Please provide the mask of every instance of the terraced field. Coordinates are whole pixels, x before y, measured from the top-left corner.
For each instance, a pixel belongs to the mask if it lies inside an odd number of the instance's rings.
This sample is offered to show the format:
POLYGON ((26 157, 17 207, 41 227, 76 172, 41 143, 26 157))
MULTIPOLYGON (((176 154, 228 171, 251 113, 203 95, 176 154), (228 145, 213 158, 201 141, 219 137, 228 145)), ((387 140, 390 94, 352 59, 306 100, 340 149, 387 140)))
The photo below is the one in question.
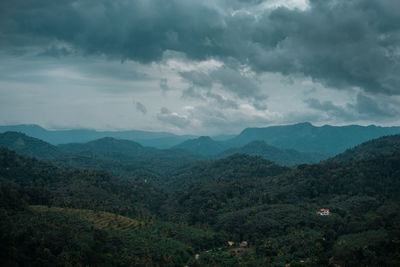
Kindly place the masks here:
POLYGON ((80 217, 80 218, 93 224, 94 227, 100 229, 109 230, 128 231, 143 227, 145 224, 145 222, 140 221, 112 213, 106 212, 83 209, 63 208, 57 207, 37 206, 31 206, 32 209, 41 212, 60 212, 66 214, 76 215, 80 217))

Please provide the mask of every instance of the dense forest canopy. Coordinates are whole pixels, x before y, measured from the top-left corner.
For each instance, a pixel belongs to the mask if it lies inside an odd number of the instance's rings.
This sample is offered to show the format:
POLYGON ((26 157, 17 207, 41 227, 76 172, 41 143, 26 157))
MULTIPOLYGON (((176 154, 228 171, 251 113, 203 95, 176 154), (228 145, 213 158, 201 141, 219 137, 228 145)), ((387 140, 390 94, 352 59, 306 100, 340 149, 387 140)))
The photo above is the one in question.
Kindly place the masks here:
POLYGON ((316 164, 301 164, 294 168, 282 167, 257 155, 235 154, 225 158, 213 160, 195 157, 179 163, 179 157, 190 155, 180 150, 157 150, 127 141, 106 138, 86 144, 75 144, 56 147, 39 140, 15 133, 5 133, 1 145, 11 148, 0 148, 0 197, 2 260, 9 265, 96 265, 111 266, 150 265, 230 266, 245 265, 298 266, 359 265, 396 266, 400 261, 400 216, 398 212, 400 205, 400 140, 398 135, 385 137, 367 142, 326 161, 316 164), (323 216, 316 214, 321 208, 330 210, 330 215, 323 216), (46 161, 39 160, 26 155, 33 155, 46 161), (69 238, 60 240, 60 236, 69 238))

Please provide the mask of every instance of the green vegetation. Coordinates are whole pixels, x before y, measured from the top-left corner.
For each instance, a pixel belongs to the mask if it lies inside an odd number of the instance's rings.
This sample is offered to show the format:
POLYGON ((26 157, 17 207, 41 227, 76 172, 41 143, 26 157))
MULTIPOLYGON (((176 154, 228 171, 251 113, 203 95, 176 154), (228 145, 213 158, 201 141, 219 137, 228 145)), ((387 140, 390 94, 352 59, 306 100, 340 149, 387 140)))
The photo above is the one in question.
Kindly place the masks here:
POLYGON ((307 153, 301 152, 291 149, 279 149, 273 146, 269 145, 263 141, 253 141, 242 147, 238 148, 232 148, 224 151, 217 156, 222 158, 230 155, 239 153, 244 154, 259 156, 263 157, 263 158, 274 162, 280 165, 289 166, 293 166, 305 163, 316 163, 324 159, 328 158, 328 156, 323 154, 315 153, 307 153))
POLYGON ((351 160, 364 160, 370 158, 376 157, 382 155, 388 155, 396 151, 400 151, 400 135, 394 135, 392 136, 386 136, 379 138, 363 143, 336 156, 330 159, 336 161, 345 162, 351 160))
POLYGON ((311 165, 300 165, 293 169, 279 166, 260 157, 238 154, 214 161, 201 161, 157 170, 157 165, 148 171, 126 168, 128 159, 118 159, 107 156, 108 147, 96 152, 85 169, 73 169, 67 164, 45 162, 16 153, 5 148, 0 148, 0 249, 3 262, 8 266, 87 266, 269 266, 344 266, 398 266, 400 262, 400 156, 398 136, 382 138, 362 145, 350 151, 355 156, 311 165), (116 177, 104 171, 93 170, 94 164, 100 164, 99 170, 110 166, 112 172, 120 175, 116 177), (315 213, 322 208, 330 209, 330 216, 320 216, 315 213), (228 240, 235 243, 228 246, 228 240))

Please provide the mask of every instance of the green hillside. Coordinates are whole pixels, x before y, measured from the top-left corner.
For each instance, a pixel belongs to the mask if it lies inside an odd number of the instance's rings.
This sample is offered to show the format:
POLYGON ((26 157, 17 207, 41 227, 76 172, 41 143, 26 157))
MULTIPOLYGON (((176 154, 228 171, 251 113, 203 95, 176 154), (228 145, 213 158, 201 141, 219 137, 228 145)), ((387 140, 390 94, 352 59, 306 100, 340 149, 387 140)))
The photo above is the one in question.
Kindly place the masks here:
POLYGON ((182 143, 175 146, 173 147, 176 148, 182 149, 207 156, 215 155, 229 148, 224 142, 220 141, 215 141, 209 137, 207 136, 203 136, 196 139, 190 139, 182 143))
POLYGON ((367 126, 352 125, 344 126, 336 126, 326 125, 318 127, 308 123, 299 123, 292 125, 273 126, 262 128, 246 128, 237 136, 227 142, 232 146, 242 146, 254 141, 264 141, 268 144, 279 148, 290 149, 294 149, 301 152, 312 152, 326 154, 333 156, 346 150, 369 140, 383 136, 396 134, 400 134, 400 127, 382 127, 373 125, 367 126))
POLYGON ((270 145, 263 141, 254 141, 249 143, 242 147, 236 148, 231 148, 220 153, 218 157, 222 158, 230 155, 239 153, 242 154, 254 155, 263 157, 264 159, 272 161, 280 165, 289 166, 293 166, 306 163, 317 163, 322 160, 327 158, 329 156, 323 154, 315 153, 310 153, 300 152, 293 149, 280 149, 270 145))
POLYGON ((331 159, 332 160, 339 161, 343 162, 351 160, 361 160, 379 156, 383 155, 387 155, 392 153, 396 151, 400 151, 400 135, 395 135, 391 136, 386 136, 371 140, 367 142, 361 144, 353 148, 347 150, 331 159))
POLYGON ((6 147, 17 152, 18 153, 23 154, 45 160, 51 160, 55 159, 63 154, 57 147, 47 143, 39 139, 28 136, 22 133, 14 132, 6 132, 1 134, 0 135, 0 147, 6 147))
POLYGON ((194 260, 195 254, 221 245, 226 238, 223 234, 219 234, 173 223, 165 223, 155 220, 137 220, 111 213, 97 211, 39 206, 22 206, 5 209, 3 205, 0 210, 2 217, 1 228, 7 227, 7 232, 1 232, 2 264, 9 266, 144 266, 182 266, 194 260))
POLYGON ((397 266, 400 261, 399 247, 400 239, 400 216, 397 211, 400 207, 400 150, 391 148, 397 141, 397 135, 380 140, 384 145, 372 146, 380 153, 341 162, 333 160, 311 165, 302 164, 294 168, 282 167, 260 157, 238 154, 223 159, 197 162, 174 168, 155 177, 137 173, 137 179, 124 180, 103 171, 76 169, 61 167, 16 153, 5 148, 0 148, 0 211, 2 218, 0 236, 4 262, 8 265, 35 265, 56 266, 75 265, 103 266, 156 265, 223 266, 329 266, 333 265, 358 266, 397 266), (330 209, 330 216, 321 216, 316 213, 321 209, 330 209))

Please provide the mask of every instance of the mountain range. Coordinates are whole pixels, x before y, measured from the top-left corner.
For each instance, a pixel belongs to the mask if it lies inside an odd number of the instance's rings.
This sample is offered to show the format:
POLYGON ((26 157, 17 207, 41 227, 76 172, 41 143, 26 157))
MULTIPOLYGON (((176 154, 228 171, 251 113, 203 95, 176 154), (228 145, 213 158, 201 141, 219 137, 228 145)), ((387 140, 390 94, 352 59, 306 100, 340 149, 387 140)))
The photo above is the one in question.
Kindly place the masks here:
POLYGON ((244 146, 254 141, 263 141, 268 145, 281 149, 292 149, 302 152, 315 153, 332 156, 354 147, 366 141, 383 136, 396 134, 400 133, 400 127, 382 127, 373 125, 367 126, 352 125, 344 126, 334 126, 328 125, 320 126, 314 126, 309 123, 299 123, 299 124, 276 126, 272 126, 261 128, 246 128, 239 134, 235 136, 229 135, 223 135, 207 137, 205 136, 200 137, 191 135, 177 135, 165 132, 131 131, 108 131, 82 130, 48 130, 36 125, 26 125, 0 126, 0 132, 14 131, 24 133, 28 135, 42 140, 54 145, 70 143, 83 143, 92 141, 106 137, 111 137, 117 139, 123 139, 137 142, 143 146, 154 147, 162 149, 174 147, 189 150, 198 154, 209 156, 218 154, 230 148, 236 148, 244 146))
MULTIPOLYGON (((179 165, 169 164, 169 171, 160 165, 163 161, 144 157, 135 164, 161 168, 157 175, 143 170, 139 172, 118 157, 135 160, 134 154, 148 149, 131 141, 106 138, 82 144, 54 146, 20 133, 0 134, 1 147, 5 144, 22 153, 36 153, 43 156, 48 152, 62 153, 61 158, 94 155, 85 169, 59 165, 58 158, 43 161, 19 154, 6 148, 0 148, 0 199, 2 260, 8 266, 44 265, 49 266, 126 266, 133 265, 146 266, 284 266, 288 264, 295 266, 398 266, 400 261, 398 245, 400 238, 399 227, 400 189, 400 135, 387 136, 369 141, 346 151, 329 160, 314 164, 302 164, 292 168, 280 166, 259 156, 236 154, 220 159, 203 159, 179 165), (113 175, 123 171, 129 174, 130 179, 121 179, 113 175), (330 216, 319 216, 316 211, 329 208, 330 216), (103 168, 97 170, 96 162, 103 168), (106 159, 108 166, 103 166, 106 159)), ((250 143, 258 148, 266 144, 250 143)), ((158 149, 150 148, 156 154, 158 149)), ((177 153, 184 151, 172 149, 177 153)))
POLYGON ((247 144, 252 141, 264 141, 268 144, 279 148, 294 149, 303 152, 314 152, 324 154, 328 154, 332 156, 369 140, 383 136, 396 134, 400 133, 400 127, 382 127, 373 125, 367 126, 352 125, 344 126, 337 126, 325 125, 320 127, 314 126, 309 123, 300 123, 298 124, 282 126, 274 126, 263 128, 246 128, 237 136, 227 141, 230 146, 242 146, 247 144))
POLYGON ((135 162, 137 166, 141 161, 143 166, 148 165, 148 162, 157 161, 157 166, 174 166, 188 163, 200 160, 224 158, 234 154, 244 154, 260 156, 277 164, 287 166, 293 166, 305 163, 315 163, 327 158, 327 156, 322 154, 301 152, 291 149, 281 149, 268 145, 263 141, 254 141, 242 147, 236 148, 228 148, 224 142, 212 140, 210 137, 201 137, 197 139, 190 139, 170 149, 159 149, 151 147, 146 147, 133 141, 106 137, 85 143, 79 143, 61 144, 57 146, 52 145, 41 140, 21 133, 13 132, 7 132, 0 135, 0 146, 6 147, 19 153, 35 157, 41 159, 55 161, 62 163, 69 162, 70 166, 79 167, 87 167, 102 161, 104 166, 120 164, 127 164, 131 165, 135 162))

